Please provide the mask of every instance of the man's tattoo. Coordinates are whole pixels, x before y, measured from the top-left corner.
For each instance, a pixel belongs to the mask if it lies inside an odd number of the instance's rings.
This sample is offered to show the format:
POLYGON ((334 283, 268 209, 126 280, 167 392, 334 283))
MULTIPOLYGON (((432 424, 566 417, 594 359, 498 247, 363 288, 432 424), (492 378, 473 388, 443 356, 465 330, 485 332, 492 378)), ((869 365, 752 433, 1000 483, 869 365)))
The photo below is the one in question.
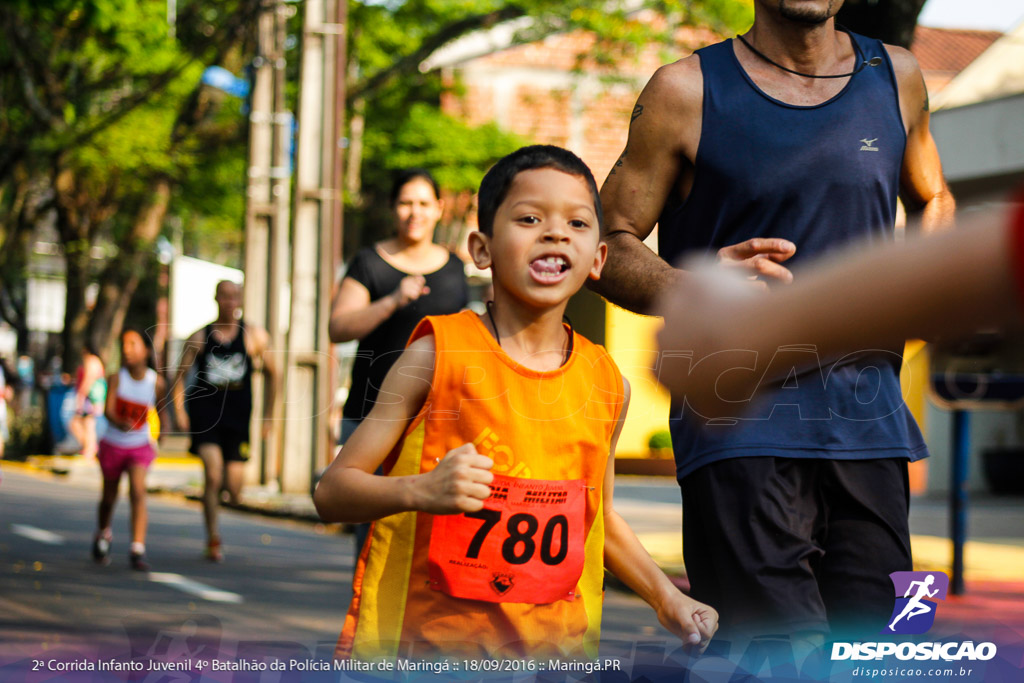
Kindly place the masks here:
POLYGON ((643 105, 637 104, 634 107, 631 117, 631 123, 637 119, 642 113, 644 108, 643 105))
POLYGON ((927 84, 922 74, 922 81, 924 89, 924 99, 922 112, 927 112, 930 110, 928 89, 927 88, 927 84))
POLYGON ((621 167, 624 159, 627 155, 627 150, 624 150, 613 166, 613 167, 608 175, 614 175, 616 172, 616 168, 621 167))

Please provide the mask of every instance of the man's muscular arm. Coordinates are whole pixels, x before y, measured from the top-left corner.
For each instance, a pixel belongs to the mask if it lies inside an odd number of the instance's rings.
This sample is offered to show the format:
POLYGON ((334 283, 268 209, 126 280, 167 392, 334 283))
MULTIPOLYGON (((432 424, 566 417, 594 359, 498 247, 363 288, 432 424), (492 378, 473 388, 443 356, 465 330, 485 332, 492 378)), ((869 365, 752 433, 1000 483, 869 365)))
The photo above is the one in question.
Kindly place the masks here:
POLYGON ((644 312, 650 307, 658 293, 675 284, 683 275, 642 243, 652 231, 686 160, 688 150, 684 149, 683 131, 696 124, 699 137, 702 82, 697 57, 692 57, 658 69, 641 93, 632 114, 626 146, 602 187, 601 196, 606 225, 609 254, 600 279, 587 282, 592 289, 616 304, 633 311, 644 312))
POLYGON ((909 218, 919 223, 921 231, 926 233, 951 227, 954 219, 955 202, 944 180, 941 163, 936 145, 929 130, 930 114, 928 93, 917 61, 909 51, 897 47, 887 46, 898 81, 901 111, 907 132, 907 139, 900 181, 901 196, 909 218))
MULTIPOLYGON (((641 314, 649 310, 658 294, 686 278, 685 272, 675 269, 643 244, 643 240, 650 234, 672 192, 688 193, 701 130, 703 95, 703 82, 698 57, 694 55, 658 70, 641 93, 632 114, 627 145, 604 184, 601 195, 607 229, 608 257, 600 280, 587 282, 591 289, 618 305, 641 314)), ((783 239, 753 239, 719 249, 718 257, 723 266, 742 268, 748 274, 782 282, 791 282, 792 275, 780 262, 790 258, 796 247, 783 239)))

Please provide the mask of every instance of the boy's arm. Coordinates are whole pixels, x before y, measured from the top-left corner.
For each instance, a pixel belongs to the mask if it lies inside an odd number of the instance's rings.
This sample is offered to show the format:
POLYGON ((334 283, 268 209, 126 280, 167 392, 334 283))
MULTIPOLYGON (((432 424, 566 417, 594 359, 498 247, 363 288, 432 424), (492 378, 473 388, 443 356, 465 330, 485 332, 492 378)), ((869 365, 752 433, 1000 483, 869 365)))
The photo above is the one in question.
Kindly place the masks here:
POLYGON ((367 522, 401 512, 413 510, 442 514, 479 510, 490 493, 492 459, 477 454, 472 444, 465 444, 449 451, 428 473, 406 476, 375 476, 375 472, 401 438, 408 425, 422 410, 430 389, 433 375, 435 348, 433 336, 425 336, 410 344, 387 374, 376 402, 370 413, 353 433, 323 476, 314 494, 314 504, 324 521, 367 522))
POLYGON ((717 629, 718 616, 715 610, 682 594, 660 569, 641 544, 631 529, 613 507, 614 472, 614 450, 625 419, 629 400, 629 383, 624 379, 625 398, 619 420, 612 437, 611 447, 604 480, 603 501, 605 536, 604 558, 606 567, 616 576, 654 608, 662 625, 688 644, 705 647, 717 629))

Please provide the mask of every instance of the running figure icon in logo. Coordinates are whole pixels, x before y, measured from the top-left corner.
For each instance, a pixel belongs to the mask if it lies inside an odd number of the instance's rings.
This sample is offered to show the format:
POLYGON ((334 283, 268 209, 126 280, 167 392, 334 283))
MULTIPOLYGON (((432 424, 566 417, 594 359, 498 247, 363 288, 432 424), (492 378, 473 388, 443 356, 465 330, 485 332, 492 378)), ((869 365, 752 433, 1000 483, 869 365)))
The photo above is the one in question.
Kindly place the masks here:
POLYGON ((929 630, 934 622, 937 603, 928 598, 941 600, 945 599, 948 587, 948 576, 941 572, 906 571, 889 574, 896 592, 895 603, 890 622, 882 633, 921 634, 929 630))

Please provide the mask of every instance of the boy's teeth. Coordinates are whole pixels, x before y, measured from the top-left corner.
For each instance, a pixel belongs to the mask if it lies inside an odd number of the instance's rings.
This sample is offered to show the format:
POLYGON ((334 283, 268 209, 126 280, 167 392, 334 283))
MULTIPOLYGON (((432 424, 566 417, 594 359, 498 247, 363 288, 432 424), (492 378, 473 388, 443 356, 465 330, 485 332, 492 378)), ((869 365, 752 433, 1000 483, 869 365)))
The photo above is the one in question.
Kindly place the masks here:
POLYGON ((554 274, 561 272, 565 266, 565 262, 563 258, 556 256, 550 256, 535 260, 532 265, 538 272, 554 274))

